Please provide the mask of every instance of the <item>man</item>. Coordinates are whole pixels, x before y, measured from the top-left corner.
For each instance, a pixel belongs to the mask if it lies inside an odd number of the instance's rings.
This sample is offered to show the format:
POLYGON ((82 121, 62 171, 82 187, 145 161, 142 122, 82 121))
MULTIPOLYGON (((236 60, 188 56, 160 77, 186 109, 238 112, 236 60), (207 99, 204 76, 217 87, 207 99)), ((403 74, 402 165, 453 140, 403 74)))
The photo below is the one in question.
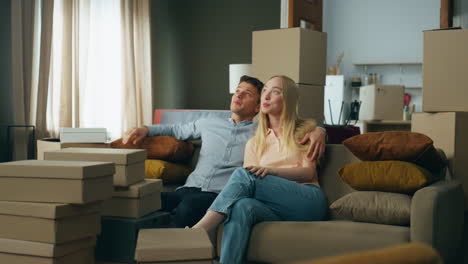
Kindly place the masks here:
MULTIPOLYGON (((262 82, 255 78, 247 76, 242 76, 236 91, 231 100, 230 109, 232 113, 229 119, 214 118, 210 119, 203 118, 187 124, 167 125, 154 125, 131 129, 122 140, 125 145, 129 142, 136 144, 145 137, 158 135, 171 136, 181 140, 202 139, 202 145, 198 162, 195 169, 187 179, 185 185, 170 193, 163 192, 161 196, 162 202, 162 210, 173 212, 173 221, 177 227, 192 226, 200 220, 217 195, 227 182, 234 169, 243 166, 244 150, 247 140, 252 137, 257 126, 252 120, 259 111, 260 107, 260 97, 263 86, 262 82)), ((311 144, 308 151, 307 157, 313 160, 317 159, 325 150, 325 132, 321 129, 317 129, 304 137, 301 143, 303 144, 310 140, 311 144)))

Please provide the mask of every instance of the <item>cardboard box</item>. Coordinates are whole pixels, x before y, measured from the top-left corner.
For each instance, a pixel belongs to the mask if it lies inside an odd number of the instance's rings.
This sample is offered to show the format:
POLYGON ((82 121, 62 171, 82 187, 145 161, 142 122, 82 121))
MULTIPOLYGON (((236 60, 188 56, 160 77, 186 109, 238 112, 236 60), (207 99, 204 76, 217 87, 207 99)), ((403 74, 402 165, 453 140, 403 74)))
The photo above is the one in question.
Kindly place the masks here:
POLYGON ((144 162, 146 158, 146 151, 137 149, 123 149, 101 148, 67 148, 53 151, 48 151, 44 153, 44 158, 47 160, 92 161, 114 162, 116 167, 116 171, 113 178, 113 186, 128 186, 134 184, 143 180, 145 175, 145 167, 144 162))
POLYGON ((162 180, 155 180, 147 179, 139 183, 132 185, 127 188, 116 187, 114 190, 113 197, 110 199, 105 201, 104 203, 102 215, 107 216, 130 217, 138 218, 161 209, 161 198, 162 180))
POLYGON ((107 140, 107 132, 105 128, 60 128, 60 141, 64 143, 105 143, 107 140))
POLYGON ((44 152, 47 151, 58 150, 64 148, 68 148, 72 147, 79 148, 110 148, 110 142, 106 143, 66 143, 60 142, 60 139, 54 138, 46 138, 38 140, 37 141, 37 159, 39 160, 43 160, 44 158, 44 152))
POLYGON ((423 49, 423 75, 422 108, 424 112, 442 112, 446 111, 453 112, 464 112, 468 111, 468 101, 465 99, 468 98, 468 73, 467 75, 468 64, 468 29, 462 30, 455 30, 437 30, 424 32, 423 49))
POLYGON ((317 86, 298 84, 299 93, 298 108, 298 113, 301 118, 308 119, 314 119, 318 124, 322 124, 324 119, 324 86, 317 86))
POLYGON ((112 176, 115 171, 114 163, 98 162, 68 161, 34 160, 19 161, 0 163, 0 200, 9 201, 46 202, 80 204, 109 199, 112 195, 112 176))
POLYGON ((443 150, 445 153, 449 161, 449 170, 451 177, 455 178, 462 182, 463 188, 465 195, 465 209, 468 209, 468 137, 466 136, 468 133, 468 112, 446 112, 444 113, 414 113, 412 116, 412 131, 424 134, 430 137, 434 142, 434 146, 443 150))
POLYGON ((274 75, 285 75, 293 79, 296 83, 325 86, 327 44, 327 34, 323 32, 313 31, 308 29, 298 28, 289 28, 285 29, 280 29, 260 31, 254 31, 252 38, 252 68, 254 76, 265 82, 274 75))
POLYGON ((192 229, 145 229, 140 231, 135 252, 135 259, 139 262, 146 262, 153 263, 171 261, 207 261, 208 264, 214 256, 214 249, 206 231, 198 228, 194 228, 192 229))
POLYGON ((360 108, 359 117, 360 120, 403 120, 404 94, 404 86, 392 85, 369 85, 367 86, 361 86, 359 93, 359 99, 362 103, 360 108))
POLYGON ((94 247, 96 239, 94 238, 87 238, 80 240, 58 245, 34 242, 0 238, 0 263, 17 264, 28 264, 32 263, 37 264, 90 264, 94 263, 94 247))
POLYGON ((62 243, 84 238, 95 236, 100 232, 100 215, 102 203, 98 202, 85 205, 78 205, 47 203, 36 203, 16 202, 0 201, 0 238, 50 243, 62 243))
MULTIPOLYGON (((36 262, 32 263, 64 263, 63 261, 59 262, 53 262, 53 258, 56 261, 62 257, 84 250, 91 250, 95 245, 97 240, 93 237, 88 237, 83 239, 61 244, 54 244, 34 242, 18 240, 6 239, 0 238, 0 263, 31 263, 31 261, 19 262, 20 259, 37 258, 36 262), (13 260, 13 262, 7 261, 4 257, 9 255, 14 255, 7 257, 9 260, 13 260), (13 258, 15 254, 19 259, 13 258)), ((88 262, 77 262, 80 263, 84 263, 88 264, 88 262)))
POLYGON ((111 217, 105 216, 102 217, 102 233, 97 237, 96 254, 96 260, 100 261, 115 262, 135 263, 134 259, 136 243, 138 235, 140 229, 151 228, 167 228, 170 222, 170 213, 158 211, 146 216, 139 218, 111 217))

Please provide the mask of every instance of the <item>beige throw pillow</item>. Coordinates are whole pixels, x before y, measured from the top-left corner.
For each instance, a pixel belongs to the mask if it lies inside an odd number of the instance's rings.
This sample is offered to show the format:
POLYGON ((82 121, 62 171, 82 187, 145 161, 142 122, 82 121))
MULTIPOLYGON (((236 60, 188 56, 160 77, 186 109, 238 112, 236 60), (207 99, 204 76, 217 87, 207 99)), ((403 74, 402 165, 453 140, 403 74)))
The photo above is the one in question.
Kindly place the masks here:
POLYGON ((400 225, 406 226, 410 224, 411 196, 405 194, 370 191, 357 191, 346 195, 332 203, 330 206, 333 216, 340 219, 381 224, 400 225))

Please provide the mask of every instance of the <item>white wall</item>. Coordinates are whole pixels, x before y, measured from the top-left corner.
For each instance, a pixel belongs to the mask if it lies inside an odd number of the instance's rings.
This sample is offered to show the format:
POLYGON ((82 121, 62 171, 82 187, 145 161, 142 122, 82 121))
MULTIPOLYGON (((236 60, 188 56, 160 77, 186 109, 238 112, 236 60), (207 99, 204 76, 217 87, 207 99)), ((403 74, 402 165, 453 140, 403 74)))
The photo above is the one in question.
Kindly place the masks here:
MULTIPOLYGON (((422 31, 439 27, 439 18, 440 0, 324 0, 324 9, 323 28, 328 34, 327 66, 335 64, 338 54, 345 53, 340 72, 349 80, 353 76, 362 76, 364 72, 364 66, 354 66, 353 63, 422 62, 422 51, 423 47, 422 38, 422 31)), ((408 86, 422 86, 422 65, 393 66, 369 66, 366 71, 382 74, 382 84, 400 84, 408 86)), ((421 112, 421 90, 413 89, 406 90, 413 95, 412 103, 416 103, 416 110, 421 112)))

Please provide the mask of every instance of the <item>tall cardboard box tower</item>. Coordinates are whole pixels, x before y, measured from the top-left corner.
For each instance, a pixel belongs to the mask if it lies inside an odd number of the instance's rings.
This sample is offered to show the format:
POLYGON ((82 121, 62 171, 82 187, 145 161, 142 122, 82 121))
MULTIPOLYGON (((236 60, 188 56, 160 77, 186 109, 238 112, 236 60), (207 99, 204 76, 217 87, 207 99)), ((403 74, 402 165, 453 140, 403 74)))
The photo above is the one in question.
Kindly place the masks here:
POLYGON ((289 77, 296 82, 299 88, 299 100, 298 111, 300 117, 315 119, 319 124, 323 123, 324 117, 324 89, 326 73, 327 33, 300 28, 288 28, 286 29, 281 29, 258 31, 253 32, 252 43, 252 64, 253 76, 265 82, 271 77, 275 75, 284 75, 289 77))
MULTIPOLYGON (((465 202, 463 243, 460 247, 459 256, 456 262, 468 264, 468 139, 468 93, 468 48, 468 30, 450 29, 446 30, 429 30, 424 32, 423 47, 423 93, 422 108, 426 113, 418 113, 413 115, 412 122, 412 131, 422 133, 432 138, 436 147, 444 151, 449 161, 449 167, 450 177, 461 182, 464 191, 465 202)), ((460 245, 452 245, 456 247, 460 245)))

